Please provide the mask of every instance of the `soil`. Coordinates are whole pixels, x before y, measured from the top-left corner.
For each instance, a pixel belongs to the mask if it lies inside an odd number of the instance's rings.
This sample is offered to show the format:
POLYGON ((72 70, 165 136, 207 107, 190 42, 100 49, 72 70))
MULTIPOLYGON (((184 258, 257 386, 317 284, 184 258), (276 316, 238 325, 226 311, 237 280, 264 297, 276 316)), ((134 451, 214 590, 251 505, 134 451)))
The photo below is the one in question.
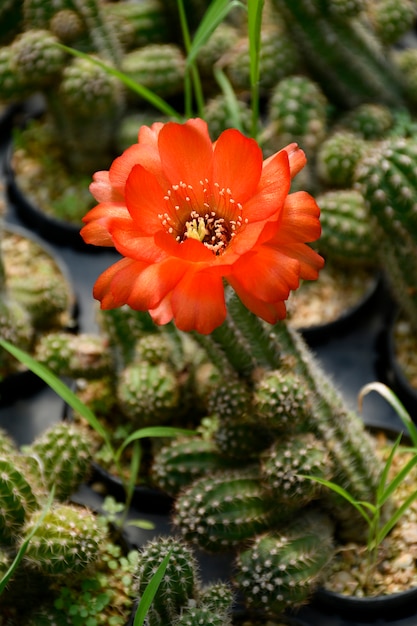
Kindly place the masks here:
POLYGON ((295 328, 309 328, 333 322, 357 307, 372 289, 376 280, 374 271, 370 269, 357 269, 349 271, 327 264, 320 273, 319 278, 315 281, 304 281, 298 290, 291 293, 288 303, 289 322, 295 328))

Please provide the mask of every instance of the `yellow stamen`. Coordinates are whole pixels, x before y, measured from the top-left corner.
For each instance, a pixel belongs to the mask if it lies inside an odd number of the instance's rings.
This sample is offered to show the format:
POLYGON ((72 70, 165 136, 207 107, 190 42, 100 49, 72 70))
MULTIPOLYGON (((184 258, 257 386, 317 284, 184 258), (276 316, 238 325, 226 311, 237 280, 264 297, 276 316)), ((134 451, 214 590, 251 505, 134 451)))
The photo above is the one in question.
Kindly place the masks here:
POLYGON ((186 231, 185 236, 188 238, 192 238, 197 240, 201 242, 204 240, 205 236, 209 234, 209 233, 205 226, 205 222, 202 217, 198 217, 198 220, 194 219, 191 221, 186 222, 185 227, 186 225, 186 231))

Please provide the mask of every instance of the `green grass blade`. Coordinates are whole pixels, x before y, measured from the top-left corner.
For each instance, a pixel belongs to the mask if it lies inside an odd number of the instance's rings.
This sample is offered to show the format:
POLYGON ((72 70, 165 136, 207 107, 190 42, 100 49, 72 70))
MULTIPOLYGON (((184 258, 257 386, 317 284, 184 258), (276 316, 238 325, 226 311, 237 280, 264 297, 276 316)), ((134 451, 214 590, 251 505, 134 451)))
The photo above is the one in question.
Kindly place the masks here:
POLYGON ((364 386, 360 391, 358 398, 359 410, 362 410, 362 404, 364 396, 373 391, 377 392, 390 404, 397 414, 406 428, 414 446, 417 448, 417 428, 403 404, 389 387, 382 383, 378 382, 371 382, 364 386))
POLYGON ((133 626, 143 626, 147 614, 154 598, 157 592, 164 575, 170 559, 171 551, 169 551, 158 567, 147 586, 143 594, 137 609, 134 621, 133 626))
POLYGON ((383 468, 380 479, 378 484, 376 496, 376 501, 381 505, 383 504, 386 491, 386 485, 388 480, 388 476, 394 457, 396 453, 402 437, 401 433, 397 438, 393 445, 391 449, 387 460, 383 468))
POLYGON ((113 75, 117 78, 129 89, 148 102, 154 107, 166 115, 182 122, 183 118, 178 112, 159 96, 144 86, 136 82, 124 73, 105 63, 96 57, 64 45, 57 43, 56 45, 71 55, 88 60, 105 70, 109 74, 113 75))
POLYGON ((238 0, 213 0, 204 15, 195 33, 187 55, 187 65, 191 65, 195 60, 201 48, 208 40, 211 35, 220 23, 225 19, 232 9, 239 6, 245 8, 242 2, 238 0))
POLYGON ((243 132, 243 130, 240 116, 239 105, 236 95, 230 82, 225 73, 219 68, 215 67, 213 71, 215 78, 219 85, 226 99, 226 103, 233 127, 243 132))
POLYGON ((395 491, 401 484, 410 472, 417 464, 417 455, 414 455, 406 464, 397 474, 392 480, 390 484, 387 487, 382 495, 380 505, 384 504, 388 499, 395 491))
POLYGON ((417 490, 411 494, 401 505, 378 532, 375 542, 377 546, 389 533, 412 503, 416 500, 417 496, 417 490))
POLYGON ((127 446, 135 441, 145 438, 152 437, 173 437, 181 435, 190 435, 195 434, 194 430, 165 426, 151 426, 150 427, 146 427, 137 430, 127 437, 117 450, 115 456, 116 461, 118 461, 123 451, 127 446))
POLYGON ((74 393, 66 384, 42 364, 38 362, 31 356, 6 340, 0 338, 0 345, 30 370, 38 376, 70 406, 76 411, 80 413, 93 429, 100 435, 111 450, 110 438, 106 430, 98 420, 94 414, 74 393))
POLYGON ((366 521, 370 525, 372 521, 366 511, 366 508, 373 510, 373 505, 370 503, 366 503, 360 502, 354 499, 346 490, 335 483, 319 477, 306 475, 300 475, 300 477, 315 481, 324 486, 328 488, 342 497, 352 505, 361 515, 366 521))

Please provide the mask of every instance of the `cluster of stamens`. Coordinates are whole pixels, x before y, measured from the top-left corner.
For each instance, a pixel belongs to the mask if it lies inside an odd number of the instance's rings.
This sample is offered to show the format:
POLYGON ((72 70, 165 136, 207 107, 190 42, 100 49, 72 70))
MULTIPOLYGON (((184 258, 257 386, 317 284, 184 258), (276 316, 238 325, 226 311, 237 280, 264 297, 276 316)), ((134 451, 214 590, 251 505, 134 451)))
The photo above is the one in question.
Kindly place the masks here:
POLYGON ((242 218, 242 205, 233 199, 231 190, 227 188, 221 188, 217 182, 210 186, 208 179, 203 180, 199 181, 203 189, 204 198, 202 203, 196 197, 192 186, 183 182, 173 185, 167 192, 164 198, 167 204, 167 212, 158 215, 162 224, 169 234, 173 235, 180 244, 190 238, 198 240, 216 255, 223 253, 233 237, 237 234, 242 225, 248 221, 242 218))

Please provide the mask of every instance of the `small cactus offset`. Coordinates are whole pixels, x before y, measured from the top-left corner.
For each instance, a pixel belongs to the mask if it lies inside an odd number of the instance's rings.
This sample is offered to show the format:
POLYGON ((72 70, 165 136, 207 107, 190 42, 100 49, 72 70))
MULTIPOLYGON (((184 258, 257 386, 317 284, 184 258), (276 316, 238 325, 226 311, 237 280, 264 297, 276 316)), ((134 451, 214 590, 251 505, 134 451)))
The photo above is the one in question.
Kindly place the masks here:
POLYGON ((248 607, 260 610, 267 615, 279 615, 286 609, 299 607, 308 601, 323 578, 326 567, 334 555, 333 538, 333 526, 330 518, 313 510, 304 513, 302 517, 277 531, 264 534, 254 539, 251 546, 238 554, 235 581, 244 598, 248 607))
POLYGON ((2 456, 0 459, 0 531, 3 542, 7 543, 14 542, 17 536, 21 533, 29 515, 39 507, 38 499, 24 471, 17 465, 14 456, 2 456))
POLYGON ((348 188, 352 186, 355 168, 368 149, 368 144, 354 133, 347 130, 337 130, 325 139, 321 144, 317 152, 317 173, 321 180, 331 187, 348 188))

